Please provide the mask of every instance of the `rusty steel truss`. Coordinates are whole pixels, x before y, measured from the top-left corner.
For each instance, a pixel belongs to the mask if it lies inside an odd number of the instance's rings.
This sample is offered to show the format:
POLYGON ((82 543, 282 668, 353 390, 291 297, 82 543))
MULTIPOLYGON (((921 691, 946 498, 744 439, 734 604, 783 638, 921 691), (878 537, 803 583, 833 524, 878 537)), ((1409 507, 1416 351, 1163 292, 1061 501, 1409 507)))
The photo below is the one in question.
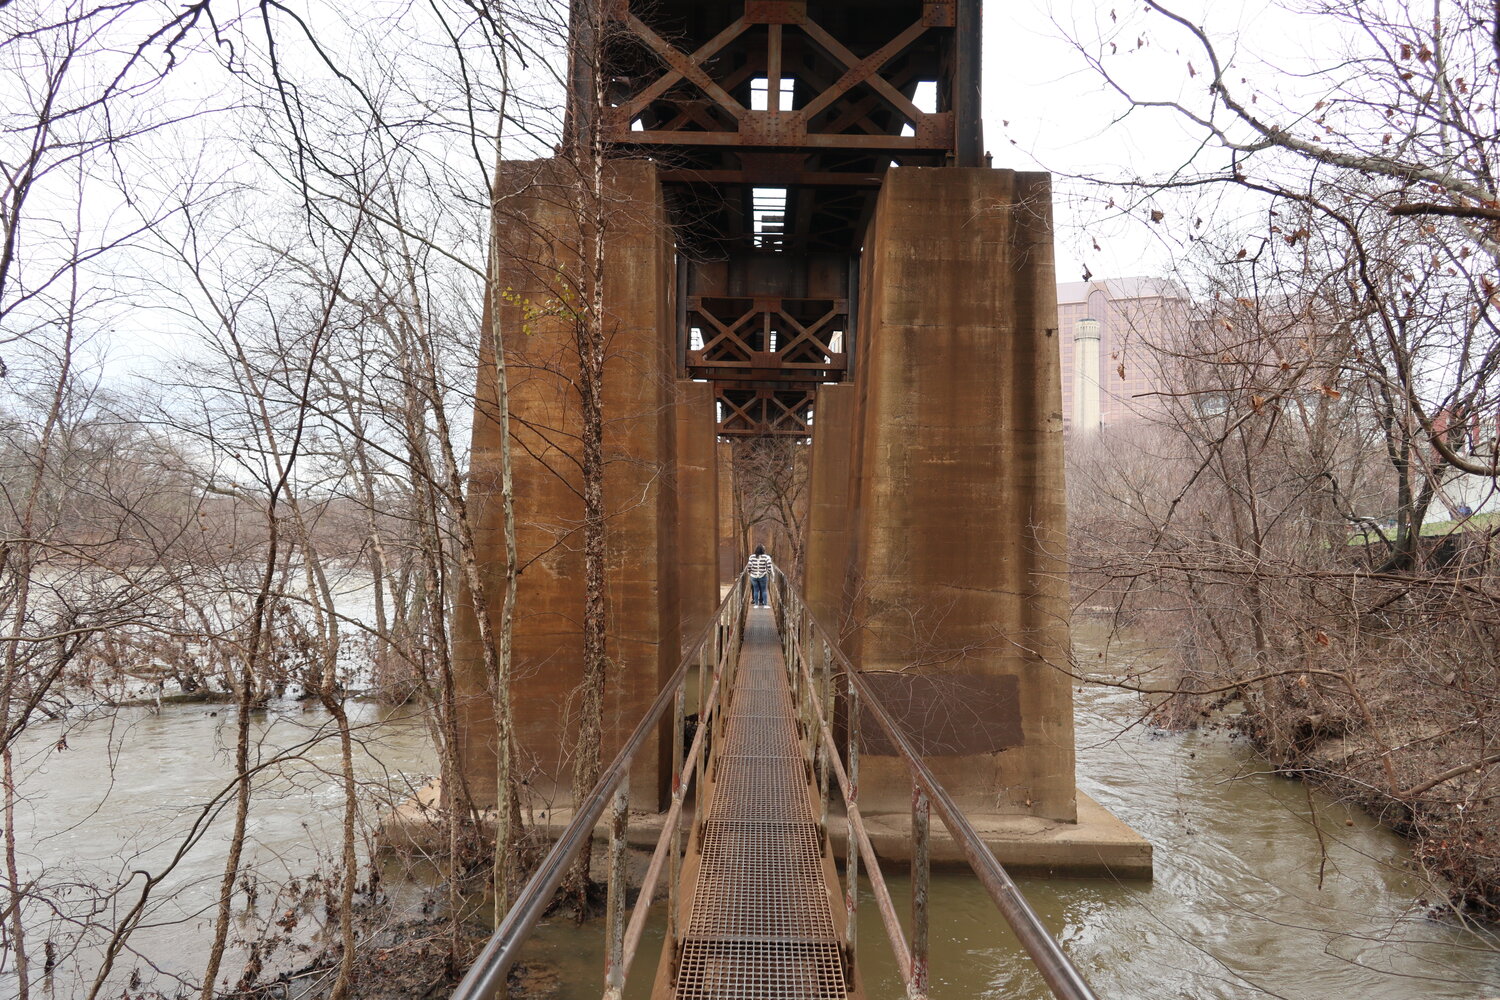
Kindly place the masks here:
POLYGON ((814 386, 848 378, 857 330, 858 258, 882 179, 890 166, 978 166, 984 159, 979 100, 980 0, 604 0, 608 16, 601 128, 616 152, 655 159, 668 190, 679 247, 678 359, 684 375, 716 382, 722 435, 809 434, 814 386))
MULTIPOLYGON (((740 150, 834 150, 936 157, 939 164, 959 148, 961 133, 977 141, 977 85, 970 93, 945 64, 961 58, 953 43, 964 9, 979 5, 960 1, 819 3, 802 0, 750 0, 744 3, 616 3, 618 15, 635 50, 622 43, 610 66, 620 72, 605 123, 610 139, 621 144, 740 150), (936 110, 923 110, 913 101, 917 82, 939 85, 936 110), (754 80, 767 92, 764 106, 756 106, 754 80), (646 20, 631 10, 639 5, 646 20)), ((845 185, 848 173, 827 162, 797 161, 795 154, 782 160, 778 178, 787 183, 845 185)), ((735 168, 733 159, 708 156, 700 169, 717 169, 716 182, 765 182, 768 178, 754 166, 735 168)))
POLYGON ((687 303, 689 346, 686 363, 690 377, 718 379, 777 379, 790 382, 840 381, 847 371, 847 356, 843 346, 850 313, 847 299, 795 299, 767 296, 742 298, 691 296, 687 303))

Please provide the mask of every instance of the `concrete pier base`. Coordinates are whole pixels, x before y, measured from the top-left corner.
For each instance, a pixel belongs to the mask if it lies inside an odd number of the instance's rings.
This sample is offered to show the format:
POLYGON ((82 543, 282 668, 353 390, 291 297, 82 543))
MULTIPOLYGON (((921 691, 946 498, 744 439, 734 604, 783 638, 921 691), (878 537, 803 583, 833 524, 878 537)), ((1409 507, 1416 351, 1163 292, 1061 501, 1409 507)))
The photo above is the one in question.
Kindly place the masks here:
MULTIPOLYGON (((419 789, 416 795, 382 817, 377 833, 377 843, 380 849, 401 853, 412 852, 430 856, 442 856, 448 847, 440 813, 442 794, 436 781, 419 789)), ((631 847, 648 851, 654 849, 665 823, 665 812, 632 811, 626 840, 631 847)), ((554 842, 572 821, 574 812, 569 804, 533 811, 534 825, 528 827, 527 832, 545 842, 554 842)), ((481 830, 487 837, 492 830, 495 816, 493 808, 480 811, 478 818, 481 830)), ((611 823, 607 812, 596 826, 593 836, 596 841, 608 841, 611 823)), ((689 807, 683 818, 683 831, 691 829, 692 813, 689 807)))
MULTIPOLYGON (((1153 873, 1153 852, 1151 844, 1095 801, 1079 792, 1077 822, 1067 823, 1033 817, 988 815, 969 818, 994 856, 1011 874, 1151 880, 1153 873)), ((866 829, 882 865, 894 870, 911 863, 911 828, 909 816, 887 815, 865 816, 866 829)), ((937 867, 968 870, 968 861, 939 819, 934 817, 931 828, 932 864, 937 867)), ((845 857, 847 828, 843 815, 829 815, 829 831, 838 857, 845 857)))
MULTIPOLYGON (((1153 858, 1151 845, 1088 796, 1079 794, 1079 822, 1067 824, 1027 817, 984 817, 974 825, 997 859, 1013 874, 1130 879, 1151 879, 1153 858)), ((381 820, 377 841, 384 850, 440 855, 447 847, 438 809, 441 796, 435 785, 430 785, 381 820)), ((884 870, 899 870, 910 863, 910 818, 887 815, 866 818, 866 828, 884 870)), ((665 813, 633 813, 626 837, 632 847, 649 851, 655 847, 663 827, 665 813)), ((935 817, 932 826, 932 864, 945 869, 967 869, 969 864, 940 821, 935 817)), ((572 808, 565 806, 539 812, 531 832, 547 841, 555 840, 572 820, 572 808)), ((845 818, 831 809, 827 831, 840 864, 847 854, 845 818)), ((607 841, 610 826, 606 818, 595 827, 595 840, 607 841)), ((687 804, 682 830, 692 829, 694 807, 687 804)), ((493 823, 493 810, 481 814, 481 824, 493 823)))

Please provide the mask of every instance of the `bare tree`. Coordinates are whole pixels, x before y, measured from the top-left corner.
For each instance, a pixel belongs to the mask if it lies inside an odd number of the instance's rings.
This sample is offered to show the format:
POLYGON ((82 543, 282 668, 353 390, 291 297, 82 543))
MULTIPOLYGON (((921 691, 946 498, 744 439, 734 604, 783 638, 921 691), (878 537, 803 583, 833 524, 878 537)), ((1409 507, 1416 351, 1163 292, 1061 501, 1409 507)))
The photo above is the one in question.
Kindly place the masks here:
MULTIPOLYGON (((1283 78, 1303 81, 1297 88, 1252 84, 1252 72, 1236 68, 1252 56, 1223 51, 1209 29, 1155 1, 1111 25, 1099 38, 1078 46, 1113 92, 1131 108, 1169 111, 1199 140, 1190 162, 1165 165, 1159 175, 1126 181, 1110 202, 1115 211, 1138 211, 1146 224, 1173 231, 1184 244, 1215 237, 1227 221, 1188 197, 1194 192, 1231 189, 1271 204, 1264 223, 1224 257, 1226 267, 1255 259, 1273 244, 1309 247, 1312 256, 1326 261, 1342 254, 1347 266, 1335 266, 1349 322, 1362 324, 1366 357, 1379 357, 1393 406, 1406 411, 1444 461, 1468 473, 1496 476, 1495 457, 1468 453, 1442 432, 1441 414, 1493 412, 1500 403, 1493 376, 1500 357, 1494 301, 1500 250, 1494 235, 1496 188, 1491 138, 1500 127, 1493 4, 1442 0, 1422 9, 1400 4, 1329 5, 1315 0, 1290 7, 1284 15, 1330 41, 1309 64, 1282 67, 1283 78), (1125 80, 1126 61, 1155 51, 1178 70, 1185 96, 1151 94, 1125 80)), ((1243 199, 1227 199, 1218 211, 1237 211, 1243 199)))
POLYGON ((804 568, 807 541, 805 531, 809 491, 809 449, 804 439, 788 436, 767 436, 734 442, 732 474, 735 485, 735 513, 742 546, 747 552, 754 548, 753 539, 759 535, 765 537, 781 567, 793 580, 801 580, 804 568))
POLYGON ((1159 719, 1177 725, 1199 724, 1233 703, 1245 710, 1232 718, 1278 766, 1360 801, 1418 839, 1420 855, 1457 883, 1456 900, 1493 908, 1496 868, 1475 837, 1495 822, 1474 800, 1493 784, 1485 726, 1492 712, 1490 695, 1467 680, 1497 670, 1488 633, 1495 625, 1493 534, 1458 530, 1445 539, 1423 537, 1423 525, 1445 462, 1391 385, 1388 354, 1377 353, 1359 300, 1350 300, 1341 277, 1347 259, 1315 256, 1299 241, 1265 247, 1254 261, 1224 268, 1206 247, 1207 268, 1189 282, 1202 291, 1191 322, 1150 345, 1160 368, 1157 420, 1107 430, 1098 441, 1075 445, 1070 464, 1075 598, 1086 607, 1111 609, 1117 622, 1177 638, 1159 666, 1116 681, 1148 694, 1159 719), (1470 845, 1460 865, 1445 846, 1456 836, 1470 845), (1452 795, 1472 803, 1457 811, 1452 795))
POLYGON ((1156 347, 1163 366, 1163 425, 1075 459, 1075 554, 1082 560, 1079 599, 1134 619, 1187 623, 1167 676, 1125 679, 1163 699, 1163 716, 1187 722, 1232 702, 1249 709, 1240 722, 1278 764, 1356 798, 1418 838, 1418 854, 1455 878, 1457 898, 1494 908, 1500 868, 1475 838, 1498 819, 1470 805, 1495 781, 1489 761, 1489 697, 1468 678, 1491 675, 1495 588, 1492 531, 1464 520, 1431 538, 1432 513, 1455 476, 1496 477, 1495 453, 1469 430, 1499 414, 1494 145, 1497 130, 1496 9, 1478 2, 1331 4, 1313 0, 1276 9, 1277 25, 1314 32, 1322 44, 1304 57, 1276 62, 1217 30, 1213 11, 1198 20, 1159 2, 1113 12, 1096 37, 1075 41, 1128 118, 1168 115, 1190 137, 1185 158, 1107 180, 1104 214, 1134 216, 1150 232, 1191 250, 1186 284, 1199 299, 1195 320, 1156 347), (1450 844, 1467 844, 1461 862, 1450 844))
MULTIPOLYGON (((572 69, 590 77, 572 119, 557 113, 557 90, 545 81, 514 91, 509 70, 515 52, 545 67, 561 6, 447 1, 399 14, 422 50, 393 61, 388 21, 305 17, 275 4, 227 21, 208 3, 166 12, 142 3, 7 6, 3 51, 24 84, 7 103, 0 297, 12 374, 24 373, 32 399, 5 415, 4 614, 11 620, 3 701, 9 806, 27 793, 10 766, 9 741, 77 682, 116 700, 129 682, 235 700, 226 736, 233 774, 145 879, 99 887, 98 906, 119 901, 125 916, 107 928, 89 916, 78 937, 99 941, 98 956, 77 961, 93 995, 111 989, 153 909, 177 891, 172 875, 211 829, 228 832, 199 977, 180 972, 184 987, 213 997, 244 945, 240 989, 255 987, 271 943, 236 939, 242 918, 254 916, 256 777, 293 762, 298 751, 261 744, 257 720, 284 695, 316 701, 340 760, 327 775, 341 790, 341 824, 328 891, 330 990, 347 994, 364 944, 354 917, 360 837, 356 765, 361 737, 346 698, 359 685, 425 701, 446 799, 448 971, 459 969, 472 942, 462 924, 479 823, 456 756, 459 732, 451 619, 461 589, 476 610, 500 740, 496 854, 488 867, 499 913, 520 870, 510 846, 523 838, 509 721, 516 550, 508 455, 499 472, 508 556, 501 588, 479 565, 466 421, 479 396, 495 390, 502 420, 508 419, 504 330, 498 276, 502 156, 540 152, 560 138, 578 232, 576 265, 558 288, 574 333, 584 423, 581 531, 588 579, 582 733, 574 752, 575 781, 586 791, 597 777, 608 669, 603 391, 609 339, 604 309, 605 151, 595 109, 602 106, 603 5, 577 4, 580 34, 572 69), (198 333, 192 361, 177 359, 150 387, 130 432, 157 445, 154 459, 107 440, 78 361, 81 343, 119 308, 148 302, 173 330, 198 333), (76 194, 103 177, 126 188, 103 245, 90 244, 76 194), (374 608, 366 621, 345 607, 336 575, 355 564, 368 574, 374 608), (164 86, 175 67, 191 63, 226 86, 222 102, 164 86), (74 213, 71 246, 32 236, 59 218, 59 203, 74 213), (226 156, 172 159, 173 143, 212 146, 226 156), (368 676, 346 662, 362 642, 378 667, 368 676), (83 609, 67 588, 86 584, 97 601, 83 609), (82 558, 91 567, 65 578, 56 567, 82 558), (152 170, 131 151, 148 137, 152 170), (474 358, 484 356, 487 371, 476 394, 474 358), (57 588, 40 602, 34 585, 44 577, 57 588), (108 500, 85 511, 88 489, 108 500), (111 590, 88 575, 121 578, 111 590)), ((22 871, 13 823, 7 821, 6 942, 29 989, 26 909, 54 892, 22 871)))

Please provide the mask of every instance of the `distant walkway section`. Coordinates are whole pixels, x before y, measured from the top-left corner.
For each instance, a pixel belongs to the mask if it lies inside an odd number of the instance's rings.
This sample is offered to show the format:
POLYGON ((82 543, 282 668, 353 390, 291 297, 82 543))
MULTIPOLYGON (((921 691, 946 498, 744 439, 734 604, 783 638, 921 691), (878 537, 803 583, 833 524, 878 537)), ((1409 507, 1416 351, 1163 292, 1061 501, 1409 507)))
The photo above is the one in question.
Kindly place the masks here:
POLYGON ((802 1000, 844 1000, 850 993, 835 917, 836 884, 817 821, 816 792, 796 721, 789 681, 770 610, 751 610, 731 701, 714 755, 703 820, 697 825, 684 876, 692 887, 672 996, 685 1000, 783 998, 802 1000))

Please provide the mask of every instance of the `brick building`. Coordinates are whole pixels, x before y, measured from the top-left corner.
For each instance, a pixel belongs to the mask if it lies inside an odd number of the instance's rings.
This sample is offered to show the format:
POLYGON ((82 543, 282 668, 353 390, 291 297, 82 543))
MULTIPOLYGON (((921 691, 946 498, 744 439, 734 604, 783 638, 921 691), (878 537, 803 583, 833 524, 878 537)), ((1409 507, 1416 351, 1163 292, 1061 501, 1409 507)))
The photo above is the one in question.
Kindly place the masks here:
POLYGON ((1152 348, 1171 343, 1175 332, 1183 329, 1188 320, 1190 303, 1185 290, 1168 280, 1141 277, 1060 283, 1057 290, 1064 423, 1072 431, 1076 409, 1074 397, 1079 381, 1075 372, 1075 357, 1097 357, 1099 397, 1097 411, 1101 425, 1113 425, 1147 414, 1157 405, 1152 395, 1158 388, 1157 365, 1152 348), (1098 353, 1075 351, 1075 335, 1080 331, 1079 322, 1090 318, 1098 323, 1098 353))

